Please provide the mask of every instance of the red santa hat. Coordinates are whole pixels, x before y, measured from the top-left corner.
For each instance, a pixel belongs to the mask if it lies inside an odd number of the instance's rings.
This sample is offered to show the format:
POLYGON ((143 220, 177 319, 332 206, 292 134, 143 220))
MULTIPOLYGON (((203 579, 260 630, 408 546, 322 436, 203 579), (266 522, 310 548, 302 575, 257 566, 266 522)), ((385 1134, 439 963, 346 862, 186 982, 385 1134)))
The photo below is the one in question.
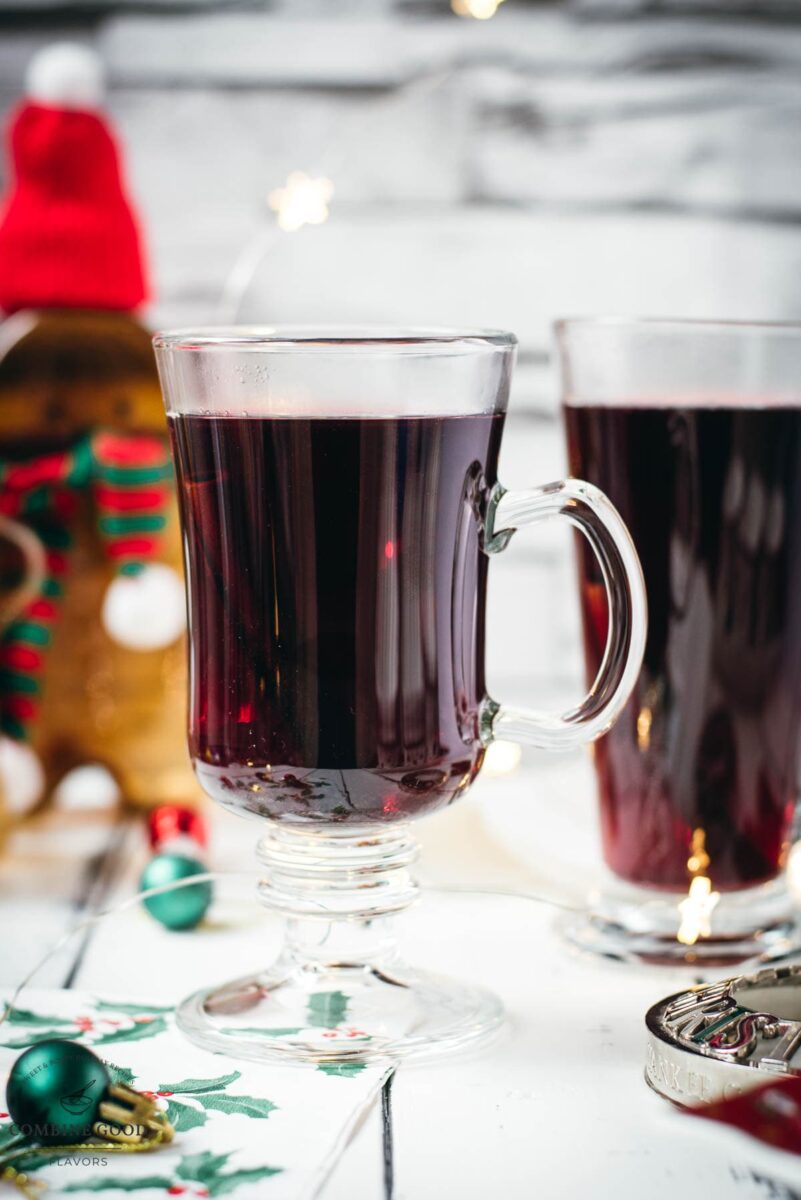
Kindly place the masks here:
POLYGON ((13 177, 0 222, 0 308, 7 313, 30 308, 70 308, 133 310, 148 297, 138 223, 122 182, 119 150, 107 119, 96 110, 102 98, 102 70, 96 56, 86 47, 64 44, 48 47, 33 59, 27 75, 27 98, 14 112, 8 129, 13 177))

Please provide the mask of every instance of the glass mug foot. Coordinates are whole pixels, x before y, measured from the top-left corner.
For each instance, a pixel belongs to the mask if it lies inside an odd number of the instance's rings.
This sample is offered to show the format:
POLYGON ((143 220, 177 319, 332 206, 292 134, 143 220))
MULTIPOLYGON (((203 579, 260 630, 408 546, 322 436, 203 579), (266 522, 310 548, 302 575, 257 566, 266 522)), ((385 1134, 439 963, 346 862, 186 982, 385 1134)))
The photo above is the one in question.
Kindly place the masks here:
POLYGON ((310 967, 285 954, 267 971, 191 995, 177 1010, 177 1023, 182 1032, 201 1047, 237 1058, 286 1063, 342 1064, 343 1069, 383 1058, 424 1058, 466 1047, 492 1036, 503 1024, 503 1007, 493 993, 429 973, 417 971, 397 961, 384 965, 310 967))
POLYGON ((321 834, 273 827, 259 845, 259 856, 268 871, 260 890, 264 903, 287 914, 285 946, 277 961, 265 970, 189 996, 177 1009, 177 1024, 184 1034, 199 1046, 237 1058, 294 1063, 340 1064, 342 1069, 383 1058, 425 1058, 471 1045, 492 1036, 503 1024, 503 1005, 490 991, 405 965, 396 952, 389 918, 414 900, 417 889, 407 869, 416 856, 416 846, 403 825, 389 830, 321 834))
POLYGON ((658 965, 686 965, 695 969, 733 967, 746 961, 765 962, 778 960, 801 949, 801 931, 796 906, 783 876, 766 884, 718 895, 709 902, 709 897, 657 891, 616 881, 590 897, 585 912, 572 913, 562 919, 562 932, 576 947, 612 959, 658 965))

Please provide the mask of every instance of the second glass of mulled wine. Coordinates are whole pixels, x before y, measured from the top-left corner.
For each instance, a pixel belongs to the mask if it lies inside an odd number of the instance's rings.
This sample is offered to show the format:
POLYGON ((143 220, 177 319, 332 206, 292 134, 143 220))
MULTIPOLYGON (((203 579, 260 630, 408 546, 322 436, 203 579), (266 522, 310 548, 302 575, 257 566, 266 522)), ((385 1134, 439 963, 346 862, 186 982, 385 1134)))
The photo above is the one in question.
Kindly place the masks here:
POLYGON ((386 920, 414 899, 412 820, 453 802, 471 786, 493 737, 506 736, 549 748, 585 742, 609 728, 639 672, 645 631, 644 591, 637 557, 621 520, 599 490, 577 481, 506 493, 497 480, 497 464, 516 343, 505 333, 238 329, 158 335, 155 342, 175 455, 185 548, 190 638, 189 748, 197 775, 206 792, 229 809, 261 820, 262 900, 287 916, 285 948, 278 961, 253 975, 193 995, 178 1010, 179 1025, 195 1042, 237 1057, 342 1063, 453 1048, 497 1029, 503 1010, 491 992, 413 969, 399 959, 386 920), (489 557, 505 548, 517 527, 561 514, 582 531, 600 562, 609 604, 608 643, 596 680, 583 704, 561 716, 507 708, 487 696, 484 678, 485 594, 489 557))
MULTIPOLYGON (((785 954, 799 946, 798 930, 784 875, 797 797, 801 716, 801 326, 665 321, 575 320, 558 325, 570 470, 605 489, 633 534, 644 569, 649 605, 649 629, 642 673, 618 724, 594 748, 608 886, 592 900, 588 918, 570 927, 574 939, 605 954, 656 961, 720 964, 785 954)), ((578 547, 587 672, 592 677, 604 654, 607 615, 604 582, 593 561, 578 547)))

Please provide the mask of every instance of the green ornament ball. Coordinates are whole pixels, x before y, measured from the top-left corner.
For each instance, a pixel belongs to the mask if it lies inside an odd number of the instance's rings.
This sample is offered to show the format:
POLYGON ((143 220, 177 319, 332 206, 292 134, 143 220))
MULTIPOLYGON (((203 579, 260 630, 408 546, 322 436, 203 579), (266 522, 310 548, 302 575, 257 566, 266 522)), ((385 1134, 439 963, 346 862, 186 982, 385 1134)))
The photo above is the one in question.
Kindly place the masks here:
MULTIPOLYGON (((194 929, 206 914, 212 899, 212 888, 208 880, 143 900, 149 913, 161 924, 168 929, 176 931, 194 929)), ((145 868, 139 880, 139 891, 165 885, 206 872, 206 866, 199 860, 184 854, 165 852, 153 857, 145 868)))
POLYGON ((9 1076, 6 1093, 6 1107, 19 1132, 42 1144, 70 1144, 82 1141, 89 1136, 101 1101, 110 1083, 109 1073, 99 1058, 84 1046, 66 1040, 52 1039, 31 1046, 14 1063, 9 1076))

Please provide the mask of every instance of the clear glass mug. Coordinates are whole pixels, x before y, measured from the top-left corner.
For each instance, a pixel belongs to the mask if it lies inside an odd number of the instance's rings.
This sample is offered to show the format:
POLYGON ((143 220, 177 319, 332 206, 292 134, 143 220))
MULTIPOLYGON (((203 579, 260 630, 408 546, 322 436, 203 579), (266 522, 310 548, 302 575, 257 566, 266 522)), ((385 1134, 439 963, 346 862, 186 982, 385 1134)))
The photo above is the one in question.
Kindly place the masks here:
POLYGON ((503 1010, 492 993, 407 967, 397 956, 387 919, 414 900, 416 889, 410 870, 417 853, 409 822, 456 800, 475 779, 490 741, 497 736, 560 749, 586 742, 607 730, 628 697, 641 663, 646 617, 641 571, 630 538, 616 511, 598 490, 577 480, 507 493, 497 481, 497 461, 517 342, 509 333, 477 332, 234 329, 160 334, 154 340, 176 463, 186 561, 190 644, 189 748, 200 783, 211 797, 232 810, 261 819, 262 900, 286 916, 286 941, 278 961, 251 976, 192 995, 179 1009, 179 1025, 194 1041, 234 1056, 295 1061, 351 1061, 444 1049, 472 1041, 498 1027, 503 1010), (561 515, 584 533, 606 583, 610 617, 606 649, 594 683, 580 706, 562 715, 509 708, 487 697, 484 679, 484 615, 488 561, 520 527, 561 515))
MULTIPOLYGON (((577 319, 557 325, 570 470, 605 490, 630 527, 644 567, 650 614, 644 665, 631 698, 616 726, 594 749, 607 880, 569 931, 574 940, 607 956, 717 965, 784 955, 799 946, 799 932, 784 875, 798 788, 801 713, 801 325, 577 319)), ((604 653, 606 612, 603 578, 580 546, 579 567, 587 672, 591 678, 604 653)))

